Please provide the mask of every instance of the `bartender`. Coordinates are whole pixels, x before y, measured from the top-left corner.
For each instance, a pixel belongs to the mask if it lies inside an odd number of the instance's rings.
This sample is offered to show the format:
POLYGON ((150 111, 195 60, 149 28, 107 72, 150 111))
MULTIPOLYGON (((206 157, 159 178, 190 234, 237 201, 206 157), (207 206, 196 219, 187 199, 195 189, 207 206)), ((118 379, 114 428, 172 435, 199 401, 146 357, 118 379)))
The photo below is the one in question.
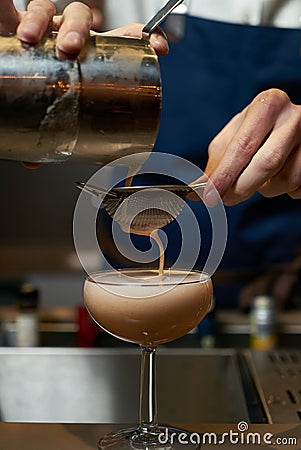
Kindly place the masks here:
MULTIPOLYGON (((156 150, 180 155, 193 162, 211 176, 226 205, 229 230, 227 247, 219 269, 214 277, 217 306, 232 307, 239 304, 245 309, 254 295, 264 293, 273 294, 277 301, 288 306, 299 304, 300 287, 297 282, 300 269, 301 227, 301 201, 294 199, 300 197, 300 108, 301 98, 300 2, 296 0, 221 0, 190 0, 180 7, 177 14, 169 18, 165 25, 170 47, 169 55, 161 59, 163 87, 163 104, 160 128, 156 150), (254 168, 249 164, 253 159, 254 168)), ((118 0, 104 2, 103 14, 109 26, 119 26, 118 20, 128 13, 134 13, 132 20, 146 21, 164 2, 148 1, 122 2, 123 14, 117 15, 118 0)), ((203 236, 210 236, 209 225, 205 222, 204 206, 192 202, 191 206, 199 220, 203 236)), ((178 252, 168 247, 167 259, 172 263, 178 252)), ((164 230, 171 237, 177 232, 174 222, 164 230)), ((208 192, 207 204, 215 204, 208 192)), ((201 242, 206 248, 206 238, 201 242)), ((199 265, 204 264, 200 255, 199 265)))
MULTIPOLYGON (((300 172, 300 110, 291 107, 291 102, 301 105, 300 1, 192 0, 187 3, 188 11, 183 19, 167 23, 167 32, 176 42, 170 42, 170 54, 161 60, 164 95, 162 118, 157 148, 181 155, 191 160, 206 171, 221 194, 226 206, 228 221, 228 242, 224 256, 214 280, 217 306, 230 307, 239 304, 245 308, 255 294, 272 294, 280 303, 292 306, 299 302, 300 288, 297 284, 300 267, 301 225, 301 202, 285 194, 266 199, 263 195, 273 195, 272 181, 266 183, 261 193, 255 192, 263 183, 268 170, 280 173, 276 183, 279 187, 278 195, 286 191, 280 183, 286 176, 280 170, 285 161, 281 154, 280 143, 291 141, 287 163, 291 157, 295 164, 295 172, 300 172), (245 161, 241 161, 242 157, 250 158, 253 153, 266 170, 260 173, 260 164, 251 172, 245 161), (254 173, 262 178, 253 182, 254 173), (289 130, 288 134, 281 134, 282 128, 289 130), (277 87, 281 92, 266 90, 277 87), (266 113, 268 107, 270 116, 268 123, 266 113), (279 167, 273 167, 278 158, 279 167), (247 111, 243 109, 252 102, 247 111)), ((202 228, 202 206, 192 205, 202 228)), ((299 182, 290 190, 298 190, 301 181, 299 175, 299 182)))
MULTIPOLYGON (((215 276, 215 293, 217 306, 230 307, 240 304, 246 307, 250 298, 256 294, 268 293, 284 304, 291 306, 299 303, 298 275, 300 268, 301 226, 301 208, 299 187, 300 147, 300 109, 301 97, 300 16, 300 0, 189 0, 165 23, 170 45, 169 55, 161 60, 163 88, 163 101, 162 116, 156 150, 179 155, 190 160, 210 174, 226 205, 229 230, 227 247, 219 269, 215 276), (259 174, 259 180, 253 177, 254 172, 259 174), (262 171, 256 171, 256 161, 262 171)), ((165 2, 160 0, 109 0, 101 3, 105 27, 112 28, 133 20, 144 22, 165 2)), ((204 204, 190 203, 202 227, 202 235, 210 235, 209 226, 204 219, 204 204)), ((167 260, 172 264, 178 249, 167 248, 167 260)), ((175 233, 176 224, 170 224, 165 232, 171 236, 175 233)), ((216 200, 207 192, 207 204, 212 206, 216 200)), ((201 255, 198 264, 202 267, 203 261, 201 255)), ((64 7, 67 2, 57 2, 64 7)), ((206 241, 202 240, 206 251, 206 241)))

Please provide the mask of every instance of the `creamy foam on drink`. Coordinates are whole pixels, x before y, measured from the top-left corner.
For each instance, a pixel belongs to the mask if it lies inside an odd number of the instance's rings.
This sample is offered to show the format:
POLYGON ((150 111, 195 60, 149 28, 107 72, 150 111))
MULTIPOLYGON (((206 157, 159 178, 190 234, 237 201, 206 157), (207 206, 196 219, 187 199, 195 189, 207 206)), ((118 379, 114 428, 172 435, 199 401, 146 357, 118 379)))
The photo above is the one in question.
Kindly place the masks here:
POLYGON ((163 276, 157 276, 157 271, 151 270, 125 270, 121 272, 111 271, 97 274, 94 280, 86 280, 84 288, 84 297, 86 306, 91 315, 100 326, 111 334, 123 340, 146 346, 154 346, 174 340, 184 335, 196 326, 206 314, 210 307, 212 296, 212 284, 208 275, 198 272, 189 272, 184 280, 185 272, 165 270, 163 276))

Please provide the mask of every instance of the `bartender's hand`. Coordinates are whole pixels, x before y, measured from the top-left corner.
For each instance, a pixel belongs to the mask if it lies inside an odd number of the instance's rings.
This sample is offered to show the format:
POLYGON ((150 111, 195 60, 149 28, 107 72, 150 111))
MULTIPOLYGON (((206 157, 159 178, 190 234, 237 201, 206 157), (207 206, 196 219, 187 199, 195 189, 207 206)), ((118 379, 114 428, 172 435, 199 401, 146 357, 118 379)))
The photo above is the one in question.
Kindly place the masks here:
MULTIPOLYGON (((80 2, 72 2, 65 9, 61 15, 55 15, 56 12, 54 4, 49 0, 32 0, 28 6, 27 11, 22 11, 15 8, 12 0, 0 0, 0 35, 8 35, 16 33, 19 39, 24 43, 28 45, 36 45, 44 36, 48 32, 52 30, 58 31, 57 40, 57 47, 58 57, 62 59, 68 58, 72 59, 76 58, 84 46, 90 34, 90 30, 92 26, 99 27, 102 17, 100 11, 93 8, 94 2, 91 0, 90 4, 92 8, 80 2)), ((163 55, 168 53, 168 45, 166 37, 162 30, 159 27, 152 35, 150 41, 158 55, 163 55)), ((134 23, 103 34, 108 35, 142 37, 142 24, 134 23)), ((22 163, 29 168, 38 168, 40 163, 22 163)))
MULTIPOLYGON (((56 12, 54 4, 49 0, 32 0, 28 6, 27 11, 22 11, 15 8, 12 0, 0 0, 0 35, 5 35, 16 33, 19 39, 26 44, 31 45, 35 45, 42 39, 45 34, 51 30, 58 31, 57 42, 58 57, 65 59, 66 57, 72 59, 76 58, 88 39, 93 22, 100 21, 100 11, 97 17, 95 10, 91 10, 86 4, 79 2, 72 2, 66 7, 61 15, 55 15, 56 12)), ((158 54, 165 54, 168 50, 167 40, 159 28, 158 32, 153 34, 151 38, 151 42, 158 54)), ((143 24, 132 24, 114 31, 110 34, 140 37, 142 33, 143 24)))
POLYGON ((73 2, 66 7, 62 15, 55 15, 56 10, 54 4, 49 0, 32 0, 28 6, 27 11, 22 11, 15 8, 12 0, 0 0, 0 34, 4 35, 16 33, 19 39, 26 44, 30 45, 34 45, 38 43, 48 31, 53 30, 58 31, 57 42, 57 46, 59 57, 66 55, 69 57, 76 57, 84 45, 89 35, 90 29, 92 22, 92 14, 91 10, 87 5, 77 2, 73 2))
MULTIPOLYGON (((209 177, 226 205, 234 205, 248 198, 258 190, 264 197, 271 197, 286 193, 293 198, 301 198, 301 106, 293 104, 284 92, 276 89, 272 89, 261 93, 241 112, 232 119, 216 137, 209 146, 209 159, 205 172, 209 177)), ((218 201, 214 191, 209 188, 204 191, 204 201, 209 206, 214 206, 218 201)))
MULTIPOLYGON (((163 56, 167 54, 169 50, 167 38, 165 34, 159 26, 150 36, 150 42, 156 52, 159 56, 163 56)), ((142 30, 145 25, 138 23, 131 23, 131 24, 112 30, 108 32, 102 33, 103 35, 124 36, 140 38, 142 37, 142 30)))
MULTIPOLYGON (((153 33, 150 38, 150 42, 158 55, 162 56, 167 54, 169 49, 168 47, 167 38, 165 34, 159 26, 153 33)), ((142 37, 142 29, 144 25, 137 23, 133 23, 101 34, 105 35, 126 36, 140 38, 142 37)), ((85 0, 85 3, 90 6, 92 13, 92 24, 91 28, 96 31, 100 31, 103 19, 102 13, 97 6, 97 2, 93 0, 85 0)))

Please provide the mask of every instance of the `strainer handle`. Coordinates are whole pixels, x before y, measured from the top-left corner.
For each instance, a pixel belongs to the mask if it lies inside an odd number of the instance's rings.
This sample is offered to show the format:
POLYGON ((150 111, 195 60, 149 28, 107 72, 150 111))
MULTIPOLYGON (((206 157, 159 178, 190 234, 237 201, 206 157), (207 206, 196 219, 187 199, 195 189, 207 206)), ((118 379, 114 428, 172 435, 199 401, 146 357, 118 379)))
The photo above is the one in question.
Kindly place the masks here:
POLYGON ((99 195, 107 196, 108 195, 115 198, 117 195, 116 193, 109 191, 111 192, 109 192, 104 189, 94 186, 87 184, 86 184, 83 182, 76 181, 75 184, 75 186, 84 191, 89 193, 89 194, 98 196, 99 195))
POLYGON ((142 31, 144 33, 148 35, 151 35, 154 31, 161 23, 177 6, 181 4, 184 0, 169 0, 155 15, 144 27, 142 31))

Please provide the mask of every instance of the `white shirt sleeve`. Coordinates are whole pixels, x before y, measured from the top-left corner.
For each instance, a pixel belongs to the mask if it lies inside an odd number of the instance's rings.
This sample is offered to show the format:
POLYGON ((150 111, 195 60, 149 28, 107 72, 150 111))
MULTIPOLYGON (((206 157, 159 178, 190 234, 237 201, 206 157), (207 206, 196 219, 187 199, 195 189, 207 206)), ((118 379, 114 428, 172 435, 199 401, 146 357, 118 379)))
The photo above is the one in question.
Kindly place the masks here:
MULTIPOLYGON (((300 28, 301 6, 301 0, 191 0, 185 0, 188 10, 188 14, 194 16, 203 18, 228 22, 255 25, 272 25, 280 27, 296 28, 300 28)), ((103 12, 105 20, 104 27, 106 29, 116 28, 131 22, 137 22, 146 23, 168 0, 94 0, 103 12)), ((65 6, 75 0, 52 0, 56 7, 58 12, 62 12, 65 6)), ((14 0, 14 4, 19 8, 25 10, 29 0, 14 0)))
POLYGON ((104 25, 105 29, 110 29, 119 27, 128 23, 135 22, 146 23, 166 2, 166 0, 107 0, 103 2, 103 10, 105 21, 104 25))
POLYGON ((14 0, 14 3, 15 7, 21 10, 26 10, 26 9, 28 2, 27 0, 14 0))
MULTIPOLYGON (((255 25, 272 25, 280 27, 296 28, 300 28, 301 6, 301 0, 194 0, 185 0, 188 15, 232 23, 237 23, 255 25)), ((103 9, 105 20, 105 28, 109 29, 118 27, 127 23, 136 22, 146 23, 168 0, 103 0, 103 9)))
POLYGON ((271 25, 279 27, 300 28, 301 6, 301 0, 212 0, 187 0, 189 5, 187 13, 193 16, 233 23, 256 25, 271 25))

